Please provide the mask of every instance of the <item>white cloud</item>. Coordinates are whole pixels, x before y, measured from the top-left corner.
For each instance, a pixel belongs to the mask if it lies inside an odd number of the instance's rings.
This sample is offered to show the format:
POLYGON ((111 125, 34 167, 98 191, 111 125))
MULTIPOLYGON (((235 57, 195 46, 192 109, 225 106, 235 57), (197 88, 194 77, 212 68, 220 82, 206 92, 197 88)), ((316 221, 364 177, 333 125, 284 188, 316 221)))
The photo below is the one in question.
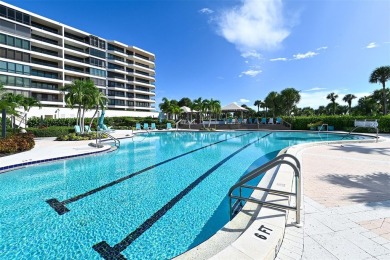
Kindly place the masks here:
POLYGON ((289 59, 285 58, 272 58, 274 59, 270 59, 270 61, 286 61, 289 59))
POLYGON ((262 72, 261 70, 254 70, 250 69, 250 70, 245 71, 240 74, 239 77, 241 77, 245 75, 246 76, 254 77, 258 75, 258 74, 262 72))
POLYGON ((244 52, 240 55, 244 58, 250 58, 250 57, 252 58, 261 59, 261 54, 254 50, 249 51, 245 52, 244 52))
POLYGON ((303 54, 300 53, 293 55, 293 59, 297 60, 302 59, 310 58, 315 56, 319 54, 320 53, 318 53, 311 51, 309 51, 303 54))
POLYGON ((245 53, 254 50, 263 50, 274 49, 280 46, 282 42, 290 33, 283 19, 283 15, 282 11, 283 7, 282 0, 265 1, 251 0, 243 0, 241 5, 224 11, 216 20, 217 22, 218 33, 228 41, 234 44, 240 52, 245 53))
POLYGON ((242 98, 238 101, 242 103, 249 103, 250 101, 250 100, 242 98))
POLYGON ((317 51, 329 49, 328 48, 327 46, 323 46, 321 47, 320 47, 316 49, 317 51))
MULTIPOLYGON (((316 91, 304 91, 300 92, 301 98, 300 102, 298 103, 298 107, 302 108, 304 107, 308 107, 308 106, 313 108, 316 109, 320 106, 324 106, 328 105, 331 101, 325 98, 328 94, 333 92, 338 95, 336 102, 341 105, 346 105, 348 104, 341 99, 347 94, 351 94, 345 89, 334 89, 336 90, 316 91)), ((360 93, 353 93, 357 98, 352 101, 352 106, 353 106, 357 105, 357 101, 362 97, 370 95, 370 93, 368 92, 364 92, 360 93)), ((312 88, 315 89, 324 89, 322 88, 312 88)))
POLYGON ((370 49, 371 48, 375 48, 379 46, 374 42, 369 43, 366 47, 366 48, 370 49))
POLYGON ((208 8, 203 8, 199 10, 200 13, 205 14, 210 14, 214 13, 214 11, 208 8))
POLYGON ((308 90, 303 90, 303 92, 315 91, 324 90, 327 88, 313 87, 315 88, 306 89, 308 90))

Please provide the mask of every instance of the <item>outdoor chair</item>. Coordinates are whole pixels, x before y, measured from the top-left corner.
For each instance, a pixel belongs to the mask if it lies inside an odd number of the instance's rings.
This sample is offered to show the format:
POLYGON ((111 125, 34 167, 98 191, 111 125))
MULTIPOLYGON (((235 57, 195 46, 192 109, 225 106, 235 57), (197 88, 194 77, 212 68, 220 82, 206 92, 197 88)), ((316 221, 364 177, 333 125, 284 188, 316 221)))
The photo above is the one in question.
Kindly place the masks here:
POLYGON ((166 128, 168 130, 172 129, 172 127, 171 123, 168 122, 166 128))
POLYGON ((76 134, 81 134, 81 130, 79 125, 75 125, 74 128, 76 134))
POLYGON ((152 130, 156 130, 156 124, 155 123, 151 123, 151 125, 150 129, 152 130))
POLYGON ((91 131, 90 127, 87 125, 86 126, 85 124, 84 129, 86 133, 90 133, 91 131))
POLYGON ((253 123, 252 118, 248 118, 248 124, 252 124, 253 123))
POLYGON ((262 118, 261 120, 261 124, 267 124, 266 119, 267 118, 262 118))
POLYGON ((257 117, 254 119, 254 124, 259 124, 259 121, 257 117))
POLYGON ((274 118, 270 118, 268 124, 274 124, 274 118))
POLYGON ((282 123, 282 119, 279 117, 277 117, 276 120, 276 124, 281 124, 282 123))
POLYGON ((135 130, 141 130, 141 126, 140 123, 136 123, 135 130))
POLYGON ((144 123, 143 128, 144 130, 148 130, 149 128, 149 127, 148 123, 144 123))

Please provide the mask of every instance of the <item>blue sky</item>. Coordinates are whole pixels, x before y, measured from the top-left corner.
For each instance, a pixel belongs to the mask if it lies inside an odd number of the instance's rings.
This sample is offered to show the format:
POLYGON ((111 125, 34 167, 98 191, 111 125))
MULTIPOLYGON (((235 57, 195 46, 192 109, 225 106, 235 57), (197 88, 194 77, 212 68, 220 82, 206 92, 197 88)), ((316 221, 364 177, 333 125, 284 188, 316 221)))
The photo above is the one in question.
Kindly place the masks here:
MULTIPOLYGON (((326 95, 332 92, 339 94, 337 102, 343 105, 342 97, 346 94, 354 94, 359 97, 367 95, 376 89, 380 89, 381 85, 368 83, 369 76, 376 67, 390 65, 390 0, 384 0, 309 0, 304 1, 286 0, 218 0, 208 1, 186 0, 65 0, 11 0, 6 2, 35 13, 104 38, 115 40, 153 52, 156 56, 156 97, 157 107, 163 97, 170 99, 179 99, 186 96, 192 99, 200 97, 220 100, 223 105, 235 102, 252 106, 255 100, 263 100, 270 91, 279 91, 291 87, 301 91, 300 107, 310 106, 316 108, 320 105, 328 105, 326 95)), ((351 105, 358 104, 356 98, 351 105)))

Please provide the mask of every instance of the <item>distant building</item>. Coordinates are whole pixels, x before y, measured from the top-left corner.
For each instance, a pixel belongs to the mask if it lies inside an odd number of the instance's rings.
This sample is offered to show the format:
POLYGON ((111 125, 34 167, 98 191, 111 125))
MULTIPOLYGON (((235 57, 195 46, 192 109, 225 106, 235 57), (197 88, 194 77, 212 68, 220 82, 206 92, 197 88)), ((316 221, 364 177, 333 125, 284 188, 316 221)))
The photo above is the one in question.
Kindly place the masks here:
POLYGON ((127 45, 114 40, 107 40, 16 7, 0 1, 0 81, 9 92, 35 98, 41 102, 46 112, 40 112, 41 115, 48 112, 54 117, 67 117, 72 116, 65 107, 64 95, 59 89, 77 79, 91 79, 95 84, 108 98, 107 108, 114 114, 140 116, 158 115, 155 108, 155 55, 137 47, 127 45))

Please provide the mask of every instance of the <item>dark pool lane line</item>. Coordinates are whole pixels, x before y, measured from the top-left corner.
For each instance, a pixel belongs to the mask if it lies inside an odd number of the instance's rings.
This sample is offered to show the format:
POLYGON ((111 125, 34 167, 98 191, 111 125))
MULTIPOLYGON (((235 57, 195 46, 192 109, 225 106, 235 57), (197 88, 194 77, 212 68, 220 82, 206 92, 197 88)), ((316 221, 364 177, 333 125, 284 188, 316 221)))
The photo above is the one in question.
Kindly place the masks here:
POLYGON ((145 168, 139 171, 135 172, 116 180, 94 189, 63 201, 59 201, 57 198, 53 198, 46 200, 46 201, 60 216, 70 211, 65 205, 69 204, 91 195, 98 192, 115 185, 154 168, 182 157, 195 152, 217 144, 239 137, 253 133, 254 132, 247 132, 242 134, 213 143, 190 151, 171 158, 153 165, 145 168))
MULTIPOLYGON (((193 182, 172 199, 156 212, 136 229, 127 236, 119 243, 112 247, 105 241, 100 242, 94 245, 93 244, 93 249, 99 253, 102 258, 107 259, 126 259, 121 253, 139 237, 150 228, 162 217, 176 204, 185 196, 198 185, 206 178, 226 162, 233 157, 251 145, 259 141, 261 139, 257 138, 256 140, 249 143, 239 149, 231 154, 215 165, 199 177, 193 182)), ((272 133, 269 133, 261 137, 264 138, 272 133)))

